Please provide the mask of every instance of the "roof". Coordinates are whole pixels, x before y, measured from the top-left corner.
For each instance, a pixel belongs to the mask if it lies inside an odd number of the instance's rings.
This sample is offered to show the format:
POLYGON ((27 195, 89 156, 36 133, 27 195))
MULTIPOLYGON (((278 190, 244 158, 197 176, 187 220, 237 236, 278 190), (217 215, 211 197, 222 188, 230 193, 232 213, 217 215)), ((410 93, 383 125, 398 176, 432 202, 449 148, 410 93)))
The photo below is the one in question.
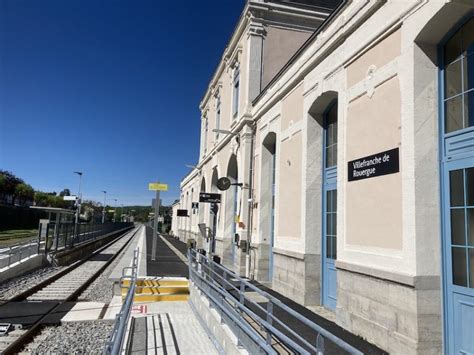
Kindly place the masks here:
POLYGON ((293 55, 288 61, 272 79, 261 91, 259 95, 251 102, 254 106, 265 94, 270 87, 274 85, 281 77, 291 66, 313 42, 317 37, 320 32, 325 29, 338 14, 341 9, 345 6, 348 0, 338 0, 338 5, 324 21, 316 30, 303 44, 293 55))
POLYGON ((40 210, 42 211, 54 213, 69 214, 75 214, 75 211, 67 209, 58 208, 52 207, 32 206, 29 207, 32 209, 40 210))

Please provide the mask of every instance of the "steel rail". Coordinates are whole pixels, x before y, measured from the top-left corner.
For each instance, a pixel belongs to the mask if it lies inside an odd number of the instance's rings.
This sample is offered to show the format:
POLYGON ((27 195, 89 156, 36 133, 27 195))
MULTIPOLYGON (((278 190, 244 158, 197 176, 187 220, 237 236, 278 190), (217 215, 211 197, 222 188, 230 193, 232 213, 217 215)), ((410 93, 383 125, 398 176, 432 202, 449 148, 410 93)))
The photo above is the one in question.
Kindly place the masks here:
MULTIPOLYGON (((24 291, 6 300, 0 300, 0 301, 12 302, 16 302, 24 300, 28 297, 57 280, 69 273, 81 265, 94 256, 110 246, 121 238, 118 237, 96 250, 92 254, 73 263, 57 273, 24 291)), ((117 234, 123 233, 122 236, 129 232, 134 227, 131 227, 127 230, 123 230, 117 231, 117 234)))
MULTIPOLYGON (((3 351, 2 355, 12 355, 21 351, 42 328, 42 321, 49 315, 55 312, 60 306, 66 302, 70 302, 79 296, 103 271, 123 250, 131 241, 139 230, 140 226, 133 231, 128 231, 123 234, 122 237, 118 237, 109 243, 95 251, 95 252, 83 259, 67 268, 68 272, 64 273, 60 276, 55 275, 41 283, 46 286, 62 277, 78 267, 94 256, 98 254, 120 240, 123 237, 130 233, 132 234, 127 242, 108 260, 99 269, 65 300, 61 301, 55 306, 39 318, 28 330, 12 343, 3 351)), ((32 294, 36 293, 38 290, 38 286, 35 286, 21 294, 22 298, 15 297, 8 302, 12 302, 21 300, 32 294), (32 290, 36 290, 33 292, 29 292, 32 290)))

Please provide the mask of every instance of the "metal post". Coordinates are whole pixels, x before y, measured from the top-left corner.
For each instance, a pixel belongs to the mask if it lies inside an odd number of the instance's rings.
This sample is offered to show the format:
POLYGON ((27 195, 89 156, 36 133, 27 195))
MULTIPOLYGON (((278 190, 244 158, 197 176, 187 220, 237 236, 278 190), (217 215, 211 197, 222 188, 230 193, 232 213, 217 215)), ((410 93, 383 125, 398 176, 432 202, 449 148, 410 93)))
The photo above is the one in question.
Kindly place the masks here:
POLYGON ((107 193, 106 191, 102 191, 104 194, 104 202, 102 214, 102 224, 106 223, 105 222, 105 216, 106 200, 106 193, 107 193))
POLYGON ((77 236, 78 230, 77 226, 79 222, 80 213, 81 209, 81 189, 82 177, 83 173, 81 172, 74 172, 74 173, 79 175, 79 185, 78 196, 76 202, 77 205, 75 219, 75 226, 74 235, 77 236))
POLYGON ((160 191, 156 190, 155 204, 154 209, 155 207, 154 220, 153 240, 152 245, 152 256, 151 260, 154 261, 156 257, 156 251, 158 232, 158 221, 160 202, 160 191))
POLYGON ((41 237, 42 231, 42 225, 40 222, 38 230, 38 239, 37 243, 38 247, 37 253, 40 254, 41 237))
POLYGON ((324 355, 325 350, 324 339, 324 338, 319 332, 316 341, 316 343, 317 355, 324 355))
POLYGON ((213 216, 213 223, 209 244, 209 258, 212 262, 213 260, 213 255, 215 251, 215 244, 217 221, 217 217, 219 206, 217 203, 212 203, 211 206, 211 211, 214 211, 213 216))
MULTIPOLYGON (((273 308, 273 304, 271 300, 269 300, 269 302, 267 304, 267 315, 266 319, 269 324, 272 325, 272 318, 273 308)), ((266 341, 268 345, 271 345, 271 339, 272 335, 270 330, 268 328, 267 330, 266 341)))
POLYGON ((244 305, 245 299, 244 300, 245 295, 244 297, 245 289, 245 285, 243 281, 242 282, 241 280, 240 285, 239 300, 242 305, 244 305))

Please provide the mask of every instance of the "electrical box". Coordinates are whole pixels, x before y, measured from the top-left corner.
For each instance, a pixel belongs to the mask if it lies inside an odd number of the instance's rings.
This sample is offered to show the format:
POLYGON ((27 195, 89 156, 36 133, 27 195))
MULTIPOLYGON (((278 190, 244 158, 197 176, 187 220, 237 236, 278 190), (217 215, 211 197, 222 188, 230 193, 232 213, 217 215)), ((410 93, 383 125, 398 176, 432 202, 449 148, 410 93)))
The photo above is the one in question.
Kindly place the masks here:
POLYGON ((242 252, 246 253, 248 250, 248 244, 247 240, 241 240, 239 244, 239 246, 242 250, 242 252))

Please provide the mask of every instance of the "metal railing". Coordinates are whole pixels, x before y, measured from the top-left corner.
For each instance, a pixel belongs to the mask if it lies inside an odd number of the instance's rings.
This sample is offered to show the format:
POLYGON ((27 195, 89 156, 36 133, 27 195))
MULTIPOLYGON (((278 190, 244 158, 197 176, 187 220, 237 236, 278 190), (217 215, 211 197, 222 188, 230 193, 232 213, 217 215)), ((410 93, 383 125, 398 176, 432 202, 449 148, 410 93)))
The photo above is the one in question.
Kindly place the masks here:
POLYGON ((123 287, 123 284, 126 279, 130 280, 129 288, 124 302, 119 312, 116 316, 113 330, 105 346, 103 354, 108 355, 116 355, 121 354, 128 323, 130 316, 136 287, 137 273, 139 249, 138 247, 134 251, 132 266, 123 268, 122 272, 122 276, 120 280, 120 286, 123 287), (127 270, 131 270, 131 275, 127 275, 127 270))
POLYGON ((0 248, 0 269, 29 258, 34 255, 58 251, 80 245, 89 241, 98 239, 108 234, 133 226, 132 222, 121 222, 98 224, 78 224, 78 234, 74 236, 74 223, 70 222, 59 223, 51 222, 46 224, 40 224, 39 226, 37 239, 25 241, 20 243, 5 247, 0 248))
POLYGON ((197 288, 209 299, 211 304, 220 314, 223 320, 236 334, 241 344, 251 353, 260 353, 275 354, 279 352, 275 347, 280 347, 299 354, 325 354, 325 342, 328 341, 341 352, 358 355, 363 353, 357 349, 289 307, 282 302, 231 271, 189 248, 188 255, 190 279, 197 288), (307 329, 306 334, 313 333, 313 335, 304 337, 296 331, 294 325, 297 321, 307 329), (288 325, 288 319, 292 319, 292 325, 288 325), (253 293, 252 298, 247 292, 253 293))
POLYGON ((130 222, 117 222, 90 224, 91 223, 78 224, 77 235, 74 234, 75 230, 75 224, 70 222, 57 224, 53 222, 51 222, 46 225, 45 238, 44 242, 46 251, 57 251, 66 248, 70 248, 96 239, 110 233, 132 226, 134 224, 130 222))
POLYGON ((10 266, 11 264, 15 263, 32 256, 38 254, 38 240, 30 240, 26 241, 5 247, 0 248, 0 269, 6 267, 10 266))

